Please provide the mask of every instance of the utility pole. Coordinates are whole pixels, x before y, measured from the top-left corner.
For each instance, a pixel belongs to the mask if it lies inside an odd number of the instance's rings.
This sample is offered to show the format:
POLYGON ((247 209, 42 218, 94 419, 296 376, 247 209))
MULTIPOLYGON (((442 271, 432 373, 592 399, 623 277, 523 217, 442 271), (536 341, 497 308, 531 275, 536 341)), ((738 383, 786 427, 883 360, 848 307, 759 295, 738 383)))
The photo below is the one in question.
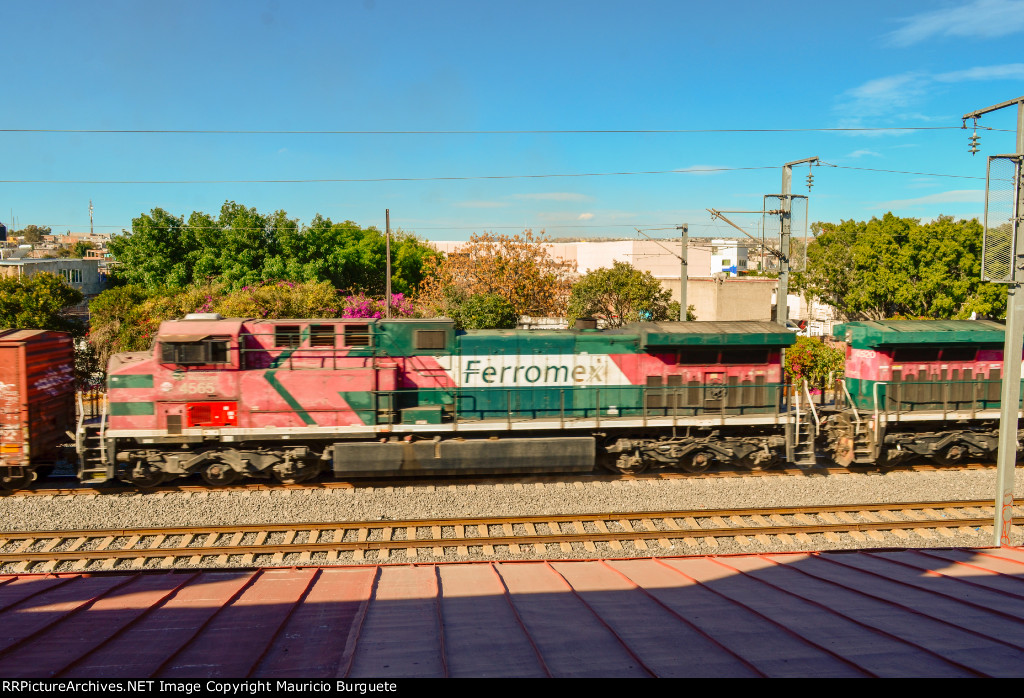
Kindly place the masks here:
POLYGON ((671 254, 680 259, 681 279, 680 312, 680 321, 686 321, 686 309, 687 293, 686 295, 687 269, 688 263, 687 259, 688 231, 688 224, 684 223, 675 228, 681 231, 682 248, 679 255, 657 240, 648 235, 638 228, 634 228, 639 234, 654 242, 671 254))
POLYGON ((386 209, 386 297, 386 318, 391 318, 391 263, 390 240, 390 226, 389 209, 386 209))
POLYGON ((782 214, 782 222, 780 240, 780 269, 778 279, 777 299, 776 306, 777 310, 776 321, 783 326, 788 319, 788 292, 790 268, 790 248, 792 197, 791 190, 792 166, 805 163, 817 164, 820 160, 816 156, 787 163, 783 166, 782 177, 782 194, 781 198, 782 214))
POLYGON ((685 223, 677 227, 681 232, 680 274, 680 304, 679 321, 684 322, 687 318, 688 298, 687 294, 688 278, 688 224, 685 223))
MULTIPOLYGON (((969 119, 976 121, 981 115, 1017 104, 1016 160, 1014 190, 1016 194, 1010 228, 1013 252, 1009 259, 1008 280, 1008 296, 1003 354, 1003 366, 997 464, 997 487, 995 501, 994 546, 1009 546, 1012 526, 1015 467, 1018 439, 1021 369, 1021 359, 1024 348, 1024 237, 1021 233, 1021 220, 1024 215, 1024 121, 1024 96, 964 115, 964 124, 969 119)), ((977 153, 977 135, 971 137, 970 153, 977 153)), ((986 215, 986 238, 990 234, 986 215)))
POLYGON ((93 205, 91 199, 89 202, 90 228, 90 237, 94 236, 93 223, 93 205))

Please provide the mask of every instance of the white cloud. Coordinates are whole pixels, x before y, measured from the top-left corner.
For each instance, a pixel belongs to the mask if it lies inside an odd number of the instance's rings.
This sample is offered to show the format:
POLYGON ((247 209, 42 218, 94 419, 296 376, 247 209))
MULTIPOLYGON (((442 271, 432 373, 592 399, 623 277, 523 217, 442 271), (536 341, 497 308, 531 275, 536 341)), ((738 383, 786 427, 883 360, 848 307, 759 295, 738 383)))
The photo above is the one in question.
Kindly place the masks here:
POLYGON ((453 204, 458 207, 475 208, 492 208, 507 207, 511 205, 507 202, 491 201, 465 201, 453 204))
POLYGON ((912 189, 933 188, 940 185, 934 178, 922 177, 917 178, 911 178, 907 187, 912 189))
POLYGON ((1006 36, 1024 30, 1024 0, 974 0, 960 5, 922 13, 900 20, 905 25, 887 35, 888 41, 891 45, 904 47, 919 43, 935 36, 956 37, 987 38, 1006 36))
POLYGON ((677 168, 674 172, 683 172, 701 175, 710 175, 719 174, 724 171, 732 169, 732 166, 697 165, 693 165, 682 168, 677 168))
POLYGON ((587 201, 592 198, 582 193, 562 192, 550 192, 548 193, 542 193, 520 194, 511 195, 511 198, 517 199, 551 201, 587 201))
POLYGON ((590 220, 594 218, 594 214, 590 213, 581 213, 577 218, 577 220, 590 220))
POLYGON ((865 156, 882 157, 880 153, 864 149, 859 149, 845 156, 845 157, 850 158, 860 158, 865 156))
POLYGON ((1015 63, 1002 65, 976 67, 964 70, 938 74, 934 75, 934 80, 940 82, 956 82, 1007 79, 1024 79, 1024 63, 1015 63))
MULTIPOLYGON (((891 122, 950 121, 954 116, 932 117, 921 114, 918 108, 934 90, 936 82, 945 84, 997 80, 1024 80, 1024 64, 1020 63, 978 66, 962 70, 942 73, 932 73, 916 71, 869 80, 861 85, 847 90, 840 95, 835 110, 841 117, 841 124, 845 127, 859 127, 864 119, 884 117, 891 122)), ((905 133, 900 131, 888 130, 869 133, 869 135, 887 135, 905 133)))
POLYGON ((984 190, 953 190, 915 198, 880 202, 880 206, 887 208, 899 208, 940 203, 984 203, 984 190))

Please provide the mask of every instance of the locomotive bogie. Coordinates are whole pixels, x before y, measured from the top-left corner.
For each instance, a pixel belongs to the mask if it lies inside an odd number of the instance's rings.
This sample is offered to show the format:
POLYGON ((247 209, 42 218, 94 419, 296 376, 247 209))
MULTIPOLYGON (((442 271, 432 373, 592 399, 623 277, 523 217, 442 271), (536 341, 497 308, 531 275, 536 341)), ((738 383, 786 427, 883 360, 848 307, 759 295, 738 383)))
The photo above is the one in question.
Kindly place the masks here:
POLYGON ((641 437, 611 436, 606 438, 604 450, 608 455, 604 460, 606 467, 614 471, 631 472, 653 468, 679 469, 691 472, 703 472, 715 464, 752 469, 766 469, 776 466, 784 460, 786 440, 784 435, 773 430, 746 430, 736 432, 716 430, 687 430, 686 435, 641 437))

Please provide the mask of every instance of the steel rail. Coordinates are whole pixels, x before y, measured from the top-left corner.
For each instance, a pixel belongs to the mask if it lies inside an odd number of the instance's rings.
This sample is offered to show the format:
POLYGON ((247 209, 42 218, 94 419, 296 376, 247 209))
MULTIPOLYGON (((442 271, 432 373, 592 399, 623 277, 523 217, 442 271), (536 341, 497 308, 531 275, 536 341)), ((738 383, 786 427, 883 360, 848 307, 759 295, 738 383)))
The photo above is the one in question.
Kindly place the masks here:
POLYGON ((447 548, 465 546, 493 546, 515 544, 522 546, 573 543, 695 538, 720 538, 741 536, 814 534, 875 531, 904 530, 945 527, 980 527, 993 525, 989 517, 946 521, 910 521, 864 522, 833 524, 794 524, 783 526, 712 528, 572 534, 568 533, 454 538, 276 544, 170 548, 141 548, 60 552, 10 553, 0 554, 0 563, 126 559, 185 558, 245 555, 257 556, 298 553, 311 554, 334 551, 343 552, 421 548, 447 548))
POLYGON ((735 516, 814 515, 821 513, 876 511, 901 511, 923 509, 975 508, 993 508, 990 500, 920 502, 802 506, 768 508, 719 509, 592 513, 588 514, 560 514, 502 517, 470 517, 464 518, 321 522, 135 528, 0 531, 0 538, 7 546, 11 541, 33 538, 119 537, 164 535, 169 536, 304 531, 416 528, 517 524, 611 521, 651 519, 722 518, 735 516))
POLYGON ((285 555, 298 554, 304 558, 300 564, 315 564, 308 557, 320 553, 337 553, 352 552, 485 547, 485 557, 493 556, 493 546, 535 546, 584 544, 659 540, 664 548, 671 539, 724 538, 928 529, 991 528, 991 515, 942 518, 941 510, 992 508, 989 501, 964 502, 931 502, 834 506, 827 507, 632 513, 401 521, 199 527, 182 528, 15 532, 3 534, 2 547, 17 546, 14 552, 0 553, 0 564, 19 564, 26 568, 35 563, 49 563, 51 568, 62 562, 77 562, 80 568, 100 559, 106 561, 158 559, 171 564, 182 558, 197 562, 213 556, 227 563, 230 556, 246 556, 248 565, 258 556, 270 556, 281 565, 285 555), (859 513, 888 511, 903 514, 924 510, 928 518, 907 520, 823 522, 778 522, 767 525, 723 525, 725 517, 808 516, 843 511, 851 517, 859 513), (577 533, 537 533, 534 527, 529 534, 466 536, 466 527, 504 526, 510 523, 555 525, 565 522, 577 523, 577 533), (627 524, 621 532, 608 531, 606 525, 596 532, 582 532, 584 522, 640 522, 642 530, 627 524), (358 531, 357 540, 313 542, 324 531, 358 531), (431 528, 431 538, 390 539, 395 529, 431 528), (694 519, 686 527, 656 528, 654 519, 694 519), (270 535, 283 532, 291 534, 285 543, 265 543, 270 535), (144 537, 158 537, 158 547, 137 547, 144 537), (82 550, 83 545, 97 538, 102 539, 102 549, 82 550), (292 543, 296 534, 308 531, 311 535, 306 543, 292 543), (369 531, 388 531, 386 539, 369 540, 369 531), (244 533, 259 533, 255 542, 242 544, 244 533), (112 549, 105 547, 127 537, 129 546, 112 549), (229 533, 234 535, 228 544, 218 546, 214 541, 229 533), (455 527, 459 535, 445 538, 440 529, 455 527), (53 550, 66 540, 76 541, 70 550, 53 550), (695 519, 721 519, 712 526, 702 526, 695 519), (192 547, 198 536, 206 536, 206 542, 192 547), (175 545, 166 545, 169 539, 179 539, 175 545))

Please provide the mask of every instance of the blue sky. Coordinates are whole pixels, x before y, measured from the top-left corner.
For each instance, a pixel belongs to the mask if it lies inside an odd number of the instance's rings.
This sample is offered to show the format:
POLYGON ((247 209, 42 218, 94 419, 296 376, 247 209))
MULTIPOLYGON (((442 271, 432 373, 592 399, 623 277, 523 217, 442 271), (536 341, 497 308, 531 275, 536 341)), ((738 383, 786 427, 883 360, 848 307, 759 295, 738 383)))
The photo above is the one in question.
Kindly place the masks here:
MULTIPOLYGON (((962 114, 1024 95, 1024 0, 942 0, 891 2, 489 2, 386 0, 192 2, 0 0, 4 58, 1 129, 295 131, 611 131, 960 127, 962 114)), ((275 133, 44 133, 0 129, 0 222, 51 226, 55 232, 88 230, 91 198, 98 232, 130 229, 132 218, 157 206, 186 217, 194 210, 216 213, 225 199, 309 221, 315 214, 383 228, 386 207, 393 225, 433 240, 464 240, 473 232, 545 231, 551 236, 636 236, 635 228, 651 230, 688 222, 691 235, 732 235, 730 227, 712 221, 705 208, 759 210, 763 195, 780 192, 782 163, 816 155, 834 167, 815 167, 810 220, 866 219, 877 215, 981 217, 986 155, 1014 151, 1015 108, 984 116, 981 154, 967 153, 969 130, 646 133, 295 134, 275 133)), ((793 193, 806 194, 806 166, 794 170, 793 193)), ((732 218, 754 230, 758 217, 740 213, 732 218)))

